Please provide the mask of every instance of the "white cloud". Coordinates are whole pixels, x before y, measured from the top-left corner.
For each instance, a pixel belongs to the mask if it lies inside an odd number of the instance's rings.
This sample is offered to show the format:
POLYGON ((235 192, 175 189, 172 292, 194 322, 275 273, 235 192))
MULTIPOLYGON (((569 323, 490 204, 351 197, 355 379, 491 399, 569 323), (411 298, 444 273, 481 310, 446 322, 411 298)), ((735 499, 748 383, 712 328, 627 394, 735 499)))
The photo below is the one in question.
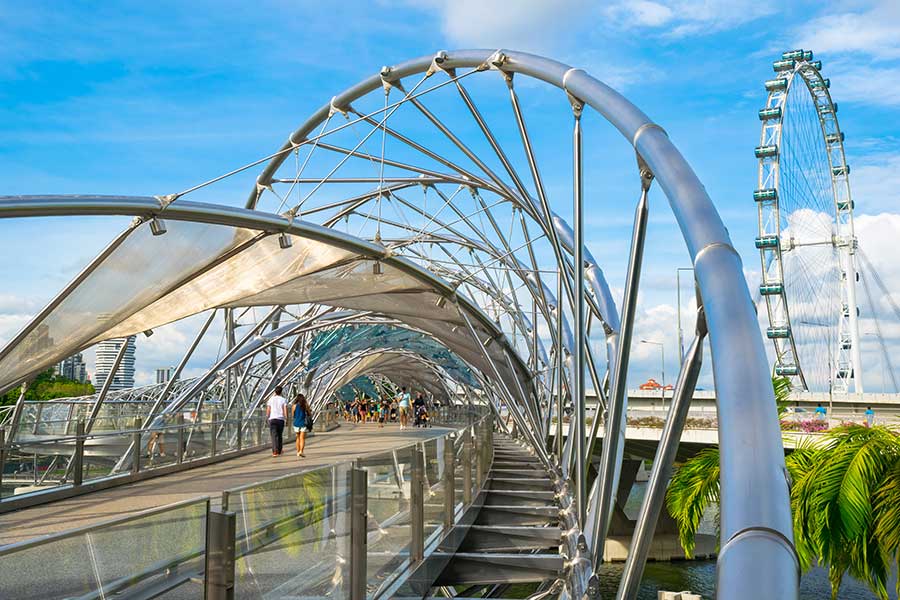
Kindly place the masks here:
POLYGON ((860 59, 847 58, 834 61, 823 66, 823 71, 832 81, 833 95, 836 101, 856 102, 875 106, 900 107, 900 65, 875 62, 871 64, 860 63, 860 59))
POLYGON ((460 0, 456 2, 446 2, 435 0, 409 0, 409 4, 438 12, 442 31, 449 41, 462 47, 489 48, 505 48, 528 51, 543 52, 554 49, 560 41, 560 36, 570 28, 579 26, 590 4, 584 0, 558 0, 552 3, 541 0, 520 0, 513 5, 500 0, 460 0))
POLYGON ((893 0, 875 0, 862 9, 824 14, 794 29, 792 47, 814 49, 819 57, 827 59, 824 66, 825 72, 833 81, 836 99, 883 106, 900 106, 900 65, 896 64, 900 56, 900 4, 893 0))
POLYGON ((891 59, 900 58, 900 36, 897 31, 900 27, 900 4, 893 0, 880 0, 871 5, 869 9, 858 12, 846 12, 821 16, 805 23, 797 30, 797 47, 813 48, 818 52, 829 52, 840 53, 859 52, 881 59, 891 59))
POLYGON ((900 203, 900 153, 880 153, 867 155, 852 164, 851 181, 851 187, 857 212, 863 212, 871 214, 887 210, 896 210, 900 203))
POLYGON ((658 2, 642 0, 636 2, 630 1, 617 2, 608 7, 606 11, 609 18, 619 26, 626 29, 635 28, 648 28, 660 30, 667 36, 678 38, 690 35, 707 34, 731 29, 775 12, 777 8, 774 2, 766 0, 731 0, 727 2, 716 2, 708 0, 662 0, 658 2))

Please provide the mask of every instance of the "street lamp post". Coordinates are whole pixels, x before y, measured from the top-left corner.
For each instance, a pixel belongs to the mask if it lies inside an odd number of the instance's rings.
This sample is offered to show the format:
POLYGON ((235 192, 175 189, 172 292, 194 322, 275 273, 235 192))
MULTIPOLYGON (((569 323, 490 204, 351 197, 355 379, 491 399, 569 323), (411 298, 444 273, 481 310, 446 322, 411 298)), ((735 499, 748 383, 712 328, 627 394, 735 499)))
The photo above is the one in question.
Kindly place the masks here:
POLYGON ((661 353, 661 385, 660 383, 662 408, 663 412, 665 412, 665 361, 664 344, 661 342, 643 339, 639 342, 647 344, 656 345, 660 347, 661 353))
POLYGON ((680 275, 682 271, 688 271, 693 272, 694 268, 680 267, 676 269, 677 306, 677 329, 678 339, 679 361, 679 365, 683 367, 684 355, 683 332, 681 317, 681 292, 680 275))

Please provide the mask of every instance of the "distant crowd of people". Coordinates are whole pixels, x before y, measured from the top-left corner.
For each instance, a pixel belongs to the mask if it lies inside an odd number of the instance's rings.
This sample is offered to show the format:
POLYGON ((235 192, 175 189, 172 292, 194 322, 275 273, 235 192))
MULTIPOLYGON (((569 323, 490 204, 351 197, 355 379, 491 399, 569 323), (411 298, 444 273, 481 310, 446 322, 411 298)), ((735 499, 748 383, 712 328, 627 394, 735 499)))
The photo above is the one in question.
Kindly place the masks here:
POLYGON ((343 406, 343 416, 345 421, 355 423, 378 423, 379 427, 384 427, 385 423, 394 423, 399 422, 401 430, 409 428, 411 418, 413 427, 430 427, 429 408, 430 404, 422 392, 417 392, 414 400, 405 386, 393 397, 383 393, 380 398, 374 399, 365 394, 359 394, 353 400, 345 402, 343 406))
MULTIPOLYGON (((345 421, 360 424, 377 423, 380 428, 386 424, 399 422, 401 431, 411 426, 426 428, 431 426, 429 414, 429 410, 434 404, 428 401, 422 392, 417 392, 414 398, 404 386, 394 397, 384 394, 376 399, 364 394, 357 395, 353 400, 343 403, 342 410, 345 421)), ((266 404, 266 415, 269 425, 273 457, 281 456, 283 449, 283 435, 287 423, 291 424, 295 437, 296 455, 304 458, 307 432, 312 432, 313 422, 312 412, 304 394, 297 394, 290 402, 283 396, 283 387, 277 386, 266 404)))

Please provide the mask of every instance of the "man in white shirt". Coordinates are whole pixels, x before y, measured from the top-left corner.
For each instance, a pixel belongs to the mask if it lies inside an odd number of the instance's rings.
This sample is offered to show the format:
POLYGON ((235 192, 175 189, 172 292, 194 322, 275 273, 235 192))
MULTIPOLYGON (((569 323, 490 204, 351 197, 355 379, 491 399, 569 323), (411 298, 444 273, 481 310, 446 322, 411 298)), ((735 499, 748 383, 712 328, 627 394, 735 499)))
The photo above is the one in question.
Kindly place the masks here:
POLYGON ((288 404, 286 400, 283 396, 283 390, 282 386, 276 386, 273 394, 267 402, 266 409, 266 413, 269 424, 272 444, 272 456, 275 457, 281 455, 283 446, 283 432, 285 423, 288 417, 288 404))

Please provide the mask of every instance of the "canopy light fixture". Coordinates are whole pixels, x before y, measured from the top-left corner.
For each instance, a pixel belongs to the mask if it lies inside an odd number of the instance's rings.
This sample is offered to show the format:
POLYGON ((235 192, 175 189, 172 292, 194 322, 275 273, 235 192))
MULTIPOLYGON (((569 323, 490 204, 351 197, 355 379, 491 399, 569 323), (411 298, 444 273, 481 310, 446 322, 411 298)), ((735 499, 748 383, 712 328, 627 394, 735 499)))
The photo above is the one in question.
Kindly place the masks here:
POLYGON ((279 236, 278 241, 281 249, 287 249, 292 247, 292 240, 290 236, 286 233, 282 232, 279 236))
POLYGON ((165 234, 167 231, 166 225, 164 220, 153 217, 149 222, 150 229, 153 236, 159 236, 165 234))
POLYGON ((439 296, 435 304, 438 308, 442 308, 446 305, 447 299, 445 296, 439 296))
POLYGON ((494 339, 493 337, 488 337, 483 343, 483 347, 486 348, 487 348, 493 343, 494 339))
POLYGON ((381 275, 383 274, 383 270, 382 265, 380 261, 375 261, 373 264, 373 274, 376 275, 381 275))
POLYGON ((144 335, 149 338, 150 337, 154 334, 154 331, 152 329, 148 329, 143 332, 144 335))

